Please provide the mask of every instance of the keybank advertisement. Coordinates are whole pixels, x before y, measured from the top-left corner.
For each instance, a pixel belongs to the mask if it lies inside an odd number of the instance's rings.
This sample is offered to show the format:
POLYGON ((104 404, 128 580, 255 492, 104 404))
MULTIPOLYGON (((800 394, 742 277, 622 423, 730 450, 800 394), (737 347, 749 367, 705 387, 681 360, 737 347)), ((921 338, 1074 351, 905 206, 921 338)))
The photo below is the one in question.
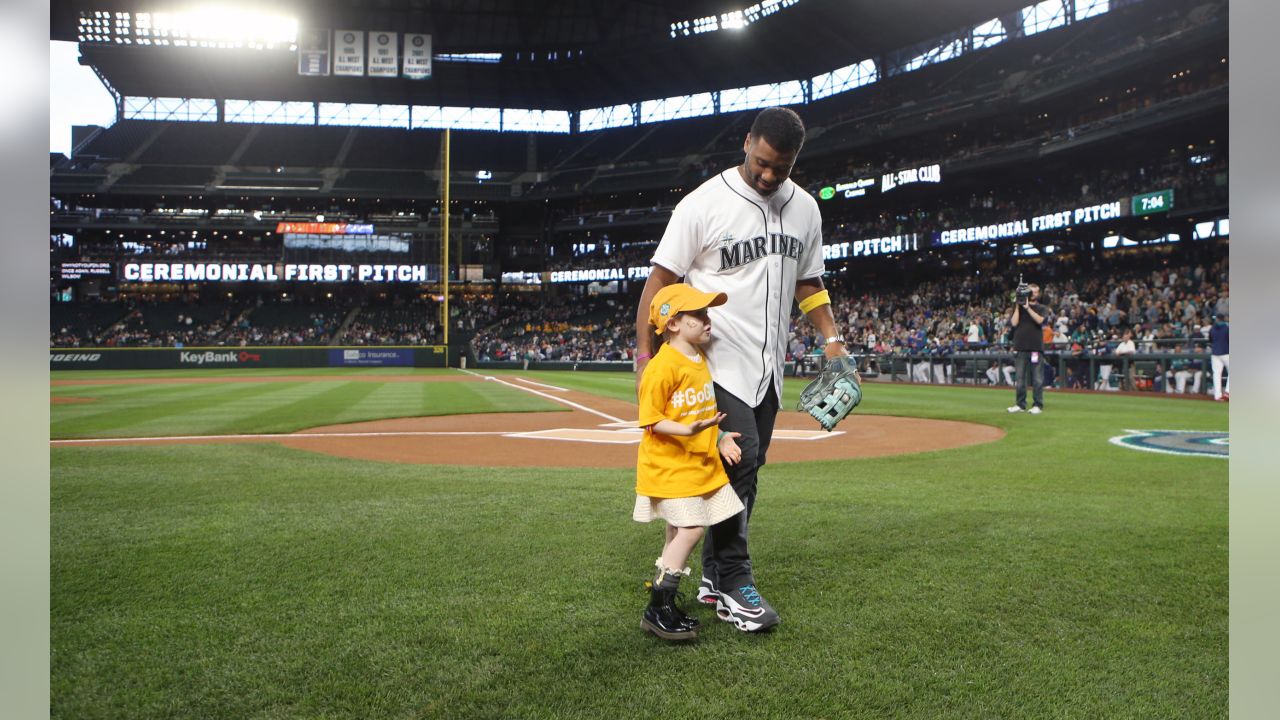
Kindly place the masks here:
POLYGON ((335 367, 346 366, 412 366, 414 355, 412 350, 404 349, 333 349, 329 351, 330 365, 335 367))
POLYGON ((243 350, 231 350, 229 351, 179 351, 178 356, 179 363, 186 365, 209 366, 222 366, 260 363, 262 358, 260 353, 243 350))

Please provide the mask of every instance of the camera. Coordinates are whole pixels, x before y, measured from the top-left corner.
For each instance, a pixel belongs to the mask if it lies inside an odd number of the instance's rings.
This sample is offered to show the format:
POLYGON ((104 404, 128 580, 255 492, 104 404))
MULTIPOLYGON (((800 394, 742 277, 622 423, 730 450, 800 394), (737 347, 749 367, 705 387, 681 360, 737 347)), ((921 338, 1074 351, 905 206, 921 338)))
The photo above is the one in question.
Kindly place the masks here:
POLYGON ((1027 303, 1030 299, 1032 293, 1030 285, 1025 282, 1020 274, 1019 278, 1019 282, 1015 290, 1015 297, 1017 304, 1022 305, 1027 303))

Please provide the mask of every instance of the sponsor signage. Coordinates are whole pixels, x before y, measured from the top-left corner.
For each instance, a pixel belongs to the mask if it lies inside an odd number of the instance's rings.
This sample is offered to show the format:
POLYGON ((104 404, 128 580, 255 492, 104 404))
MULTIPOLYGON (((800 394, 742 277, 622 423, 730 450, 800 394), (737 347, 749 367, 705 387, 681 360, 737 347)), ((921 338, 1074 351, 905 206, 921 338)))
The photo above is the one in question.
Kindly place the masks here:
POLYGON ((333 75, 338 76, 364 76, 364 48, 365 32, 350 30, 334 30, 334 57, 333 75))
POLYGON ((935 164, 926 166, 905 169, 885 174, 881 177, 881 192, 887 192, 903 185, 918 183, 922 182, 935 183, 941 182, 940 164, 935 164))
POLYGON ((399 69, 398 64, 398 33, 373 31, 367 34, 369 52, 367 73, 371 77, 397 77, 399 69))
POLYGON ((413 366, 414 355, 413 351, 408 349, 331 349, 329 353, 329 366, 413 366))
POLYGON ((374 232, 372 224, 350 223, 295 222, 278 222, 276 230, 277 234, 293 233, 298 234, 319 234, 342 235, 361 234, 368 235, 374 232))
POLYGON ((236 365, 248 363, 261 363, 261 355, 243 350, 237 351, 195 351, 179 351, 179 363, 190 365, 236 365))
POLYGON ((102 357, 101 353, 52 353, 50 356, 51 363, 64 363, 87 364, 97 363, 102 357))
POLYGON ((89 262, 66 262, 60 264, 60 276, 62 280, 77 280, 87 277, 112 277, 114 273, 112 264, 108 262, 89 262))
POLYGON ((127 282, 287 282, 392 282, 423 283, 435 281, 437 273, 429 273, 426 265, 377 264, 273 264, 251 263, 125 263, 120 277, 127 282))
POLYGON ((1160 191, 1132 196, 1131 201, 1131 215, 1140 216, 1163 212, 1167 212, 1173 208, 1174 196, 1174 189, 1165 189, 1160 191))
POLYGON ((597 282, 619 280, 642 280, 647 278, 651 271, 651 265, 641 267, 619 268, 601 268, 578 270, 556 271, 548 273, 550 283, 588 282, 597 282))
POLYGON ((821 188, 818 195, 820 200, 828 200, 839 197, 846 199, 865 197, 869 191, 875 188, 876 182, 874 178, 861 178, 821 188))
POLYGON ((403 68, 402 73, 404 77, 411 79, 423 79, 430 78, 432 74, 432 49, 431 34, 405 33, 403 68))
POLYGON ((1123 199, 1107 203, 1058 211, 1030 218, 944 231, 935 234, 935 244, 943 245, 974 242, 985 242, 1020 236, 1043 231, 1056 230, 1118 218, 1125 214, 1128 205, 1123 199))
POLYGON ((823 252, 824 260, 840 259, 850 257, 860 257, 889 254, 913 251, 919 249, 919 233, 906 234, 828 244, 823 246, 823 252))

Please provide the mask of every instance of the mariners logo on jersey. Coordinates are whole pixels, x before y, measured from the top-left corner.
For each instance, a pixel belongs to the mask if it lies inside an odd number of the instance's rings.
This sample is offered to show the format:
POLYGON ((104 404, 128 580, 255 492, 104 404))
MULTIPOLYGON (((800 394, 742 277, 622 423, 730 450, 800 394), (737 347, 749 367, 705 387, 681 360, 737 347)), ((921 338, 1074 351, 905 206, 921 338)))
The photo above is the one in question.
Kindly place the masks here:
POLYGON ((1126 448, 1156 453, 1221 458, 1225 459, 1229 457, 1229 433, 1222 431, 1152 430, 1138 430, 1126 429, 1129 434, 1110 438, 1111 443, 1126 448))
POLYGON ((754 262, 770 255, 780 256, 798 262, 804 251, 804 243, 796 237, 779 233, 770 233, 767 237, 759 236, 720 248, 720 271, 736 268, 754 262))

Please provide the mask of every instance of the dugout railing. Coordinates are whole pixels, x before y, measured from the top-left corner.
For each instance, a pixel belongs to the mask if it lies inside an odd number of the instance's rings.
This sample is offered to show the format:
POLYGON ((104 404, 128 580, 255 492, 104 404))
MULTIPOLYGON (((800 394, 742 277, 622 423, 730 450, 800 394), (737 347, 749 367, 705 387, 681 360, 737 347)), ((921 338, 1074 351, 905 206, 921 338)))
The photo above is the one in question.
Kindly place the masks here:
MULTIPOLYGON (((1125 355, 1082 353, 1050 350, 1044 354, 1045 386, 1054 388, 1206 395, 1212 393, 1212 373, 1211 354, 1204 352, 1162 352, 1125 355)), ((947 384, 1011 387, 1016 381, 1013 352, 960 352, 942 355, 899 353, 855 353, 865 378, 881 381, 921 384, 947 384)), ((818 364, 812 357, 791 368, 793 373, 801 376, 815 374, 818 364)))

